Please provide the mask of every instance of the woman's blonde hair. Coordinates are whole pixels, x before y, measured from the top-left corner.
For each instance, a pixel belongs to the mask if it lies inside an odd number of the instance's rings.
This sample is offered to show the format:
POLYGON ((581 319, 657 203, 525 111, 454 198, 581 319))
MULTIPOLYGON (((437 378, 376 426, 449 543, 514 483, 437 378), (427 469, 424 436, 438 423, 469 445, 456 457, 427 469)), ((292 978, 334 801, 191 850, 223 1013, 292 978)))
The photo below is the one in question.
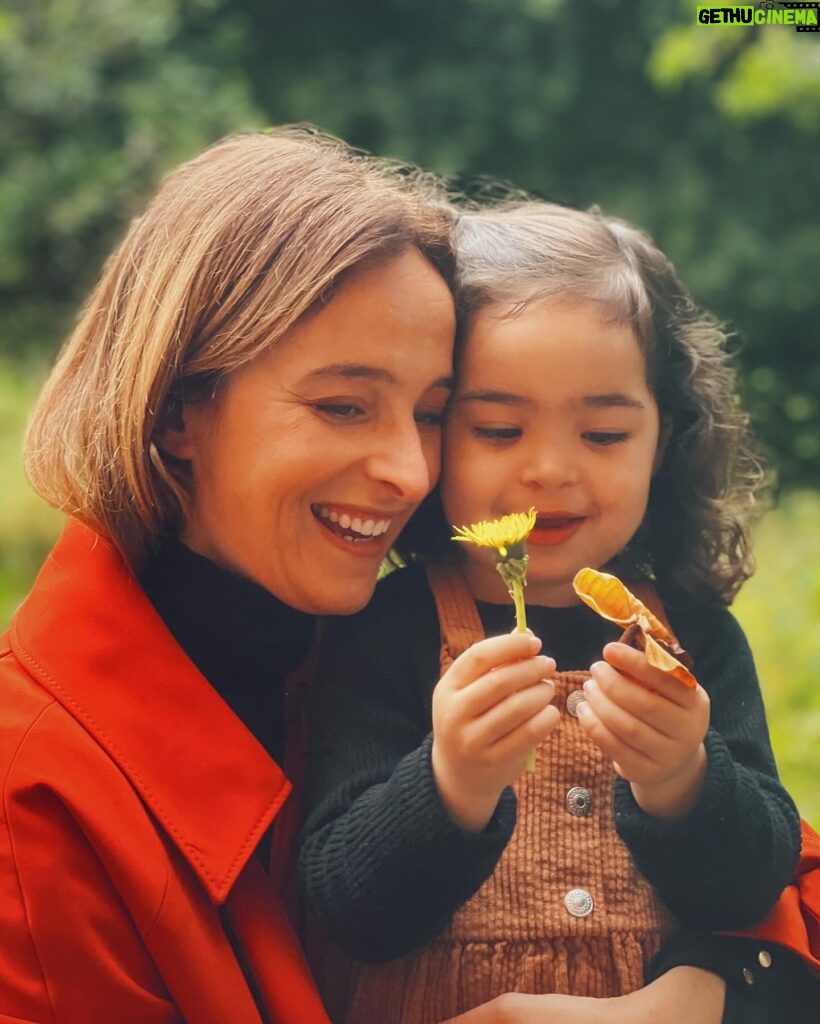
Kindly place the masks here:
MULTIPOLYGON (((647 511, 641 528, 617 561, 618 573, 651 576, 666 594, 682 593, 729 602, 754 569, 748 531, 758 512, 756 497, 762 482, 761 463, 748 429, 748 417, 736 401, 735 372, 723 327, 696 304, 672 264, 645 233, 620 219, 603 216, 599 210, 582 211, 542 201, 519 200, 460 210, 454 232, 457 265, 456 296, 462 337, 480 310, 496 305, 502 315, 512 317, 532 303, 558 296, 600 304, 605 315, 632 328, 646 360, 648 381, 667 432, 663 461, 652 481, 647 511)), ((442 557, 446 552, 449 533, 434 493, 407 526, 399 548, 403 557, 442 557)))
POLYGON ((188 496, 184 473, 156 448, 154 435, 186 403, 211 398, 219 380, 272 346, 295 323, 328 298, 350 272, 416 247, 451 284, 450 216, 429 178, 358 152, 308 126, 286 126, 273 131, 229 136, 171 174, 108 262, 38 401, 26 439, 25 466, 31 485, 49 503, 79 518, 112 539, 132 564, 166 531, 180 528, 188 496))

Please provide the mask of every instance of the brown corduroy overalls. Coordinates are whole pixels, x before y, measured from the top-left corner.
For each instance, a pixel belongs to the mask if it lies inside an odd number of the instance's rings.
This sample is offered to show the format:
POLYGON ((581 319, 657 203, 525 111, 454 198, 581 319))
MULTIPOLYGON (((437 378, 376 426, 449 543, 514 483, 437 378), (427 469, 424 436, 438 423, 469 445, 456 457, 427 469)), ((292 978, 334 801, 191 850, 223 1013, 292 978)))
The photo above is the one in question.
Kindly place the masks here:
MULTIPOLYGON (((615 774, 611 764, 586 737, 574 714, 587 671, 558 671, 554 704, 562 711, 560 726, 538 747, 536 771, 522 775, 515 787, 518 803, 516 829, 493 874, 455 915, 447 928, 422 950, 383 966, 352 962, 329 950, 317 973, 332 1019, 340 1024, 436 1024, 506 992, 557 993, 602 997, 624 994, 642 986, 645 966, 674 927, 674 921, 636 869, 614 826, 612 792, 615 774)), ((459 569, 433 566, 427 570, 438 610, 442 641, 441 668, 443 673, 457 656, 485 635, 474 599, 459 569)))

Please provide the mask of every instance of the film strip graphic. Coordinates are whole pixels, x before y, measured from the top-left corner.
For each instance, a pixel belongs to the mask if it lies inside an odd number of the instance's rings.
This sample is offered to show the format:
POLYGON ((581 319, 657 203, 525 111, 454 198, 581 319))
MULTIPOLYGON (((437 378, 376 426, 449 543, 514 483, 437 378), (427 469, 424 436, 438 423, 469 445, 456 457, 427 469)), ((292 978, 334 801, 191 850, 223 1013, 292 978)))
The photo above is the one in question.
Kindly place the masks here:
POLYGON ((765 0, 757 5, 763 9, 787 9, 791 10, 804 9, 814 9, 817 13, 817 18, 818 24, 812 25, 795 25, 796 32, 820 32, 820 0, 808 0, 808 2, 776 2, 776 0, 765 0))

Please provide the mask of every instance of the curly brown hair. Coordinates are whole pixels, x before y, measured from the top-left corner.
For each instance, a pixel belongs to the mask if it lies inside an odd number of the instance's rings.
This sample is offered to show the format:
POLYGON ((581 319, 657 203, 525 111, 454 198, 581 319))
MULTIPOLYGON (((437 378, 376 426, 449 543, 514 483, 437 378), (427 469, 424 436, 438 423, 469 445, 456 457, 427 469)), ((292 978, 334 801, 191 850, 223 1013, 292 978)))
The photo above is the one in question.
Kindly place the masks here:
MULTIPOLYGON (((468 337, 472 319, 487 305, 503 304, 512 307, 511 315, 532 302, 559 295, 600 303, 617 322, 631 324, 646 359, 648 383, 656 399, 667 436, 663 461, 653 480, 644 521, 633 539, 612 565, 624 577, 649 576, 666 596, 677 593, 729 603, 754 569, 748 532, 759 511, 757 496, 763 480, 762 464, 749 433, 748 417, 737 402, 735 370, 724 327, 696 304, 670 262, 648 235, 620 219, 604 216, 596 207, 586 212, 541 201, 525 200, 459 210, 455 229, 457 302, 461 337, 468 337)), ((398 552, 405 558, 445 557, 450 532, 435 492, 408 526, 398 552)))

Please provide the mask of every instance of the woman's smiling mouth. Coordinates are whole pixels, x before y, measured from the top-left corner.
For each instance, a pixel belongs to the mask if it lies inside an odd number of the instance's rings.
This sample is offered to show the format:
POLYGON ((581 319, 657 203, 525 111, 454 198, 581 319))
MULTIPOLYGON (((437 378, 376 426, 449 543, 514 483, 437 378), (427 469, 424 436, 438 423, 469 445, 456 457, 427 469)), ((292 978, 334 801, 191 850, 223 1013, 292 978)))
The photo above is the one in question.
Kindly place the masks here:
POLYGON ((318 522, 334 535, 349 543, 365 543, 379 541, 391 526, 392 518, 375 517, 360 513, 355 514, 322 504, 312 504, 311 509, 318 522))

